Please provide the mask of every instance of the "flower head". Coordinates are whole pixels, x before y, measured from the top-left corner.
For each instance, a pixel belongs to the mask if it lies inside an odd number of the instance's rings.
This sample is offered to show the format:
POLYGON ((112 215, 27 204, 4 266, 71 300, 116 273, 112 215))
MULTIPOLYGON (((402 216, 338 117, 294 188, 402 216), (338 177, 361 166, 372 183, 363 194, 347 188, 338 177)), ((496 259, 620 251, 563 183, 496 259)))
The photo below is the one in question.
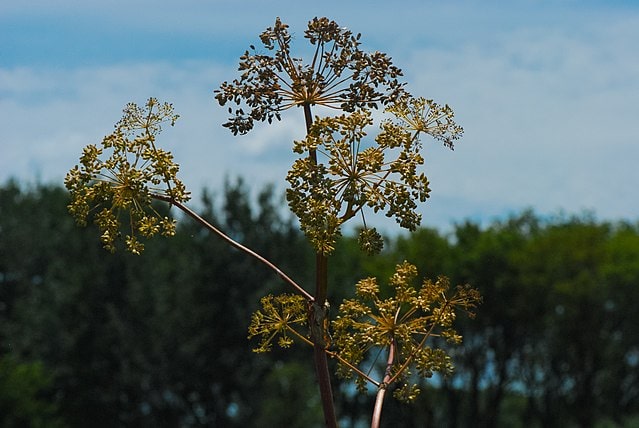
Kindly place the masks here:
POLYGON ((307 302, 303 296, 286 294, 276 296, 268 295, 262 298, 260 302, 262 309, 253 313, 249 330, 249 339, 259 335, 261 339, 258 346, 254 350, 254 352, 261 353, 270 351, 276 338, 279 346, 283 348, 289 347, 293 342, 293 337, 309 342, 302 334, 298 332, 298 328, 306 327, 308 323, 307 302))
POLYGON ((103 139, 100 147, 91 144, 85 147, 79 164, 69 171, 65 179, 65 185, 71 194, 70 212, 79 224, 85 225, 90 214, 94 212, 94 220, 100 229, 102 242, 106 249, 114 252, 116 240, 121 236, 122 214, 128 213, 128 231, 124 239, 126 248, 137 255, 145 248, 137 236, 150 237, 156 234, 171 235, 175 234, 175 220, 161 214, 150 204, 154 195, 160 195, 174 201, 186 201, 189 197, 184 185, 177 177, 179 167, 174 161, 171 153, 156 147, 155 140, 165 122, 173 125, 179 116, 173 113, 173 106, 167 103, 161 104, 154 98, 150 98, 143 108, 131 103, 126 106, 122 119, 116 124, 115 131, 103 139))
POLYGON ((481 300, 477 291, 467 286, 458 286, 452 292, 448 279, 442 276, 435 281, 424 280, 419 287, 417 281, 418 273, 415 265, 406 262, 399 264, 388 282, 391 297, 381 298, 389 293, 383 290, 376 278, 365 278, 356 284, 357 299, 345 299, 340 307, 338 316, 333 322, 333 340, 340 362, 338 374, 346 378, 357 375, 361 386, 363 380, 362 373, 371 373, 368 369, 353 370, 380 353, 380 349, 393 347, 396 356, 388 368, 390 380, 384 387, 394 383, 404 384, 396 392, 396 397, 408 400, 414 399, 419 391, 416 385, 408 381, 412 369, 422 377, 430 378, 435 371, 446 375, 453 370, 451 359, 444 349, 434 349, 427 340, 432 337, 441 336, 457 344, 462 339, 455 331, 452 324, 458 310, 472 311, 481 300))
MULTIPOLYGON (((424 164, 420 137, 425 134, 443 141, 445 145, 452 148, 454 140, 458 139, 464 130, 454 122, 452 109, 447 106, 441 107, 432 101, 405 95, 387 106, 384 112, 391 116, 381 121, 380 130, 374 138, 368 138, 368 128, 374 123, 370 110, 362 109, 332 117, 316 117, 305 139, 294 142, 293 150, 298 154, 315 153, 314 157, 301 157, 294 162, 287 176, 290 187, 286 193, 290 207, 300 220, 301 227, 317 251, 327 254, 331 252, 343 223, 356 215, 361 215, 365 225, 364 209, 384 212, 387 217, 394 218, 400 226, 412 231, 421 223, 421 216, 417 211, 417 203, 426 201, 430 194, 429 182, 425 174, 418 169, 424 164)), ((369 253, 379 252, 382 247, 381 237, 373 230, 365 227, 360 234, 361 247, 369 253)))
POLYGON ((455 141, 460 138, 463 133, 463 128, 454 122, 454 111, 447 105, 441 106, 433 101, 421 97, 415 98, 407 96, 403 97, 387 107, 387 110, 397 118, 402 127, 409 129, 414 132, 427 134, 438 140, 443 142, 446 147, 453 149, 455 141))
POLYGON ((224 82, 216 92, 216 98, 221 105, 231 102, 239 106, 234 110, 231 106, 228 111, 232 116, 225 125, 235 134, 243 134, 252 129, 255 120, 272 122, 273 118, 280 119, 280 112, 294 106, 319 105, 351 112, 358 108, 382 106, 398 98, 403 92, 403 84, 396 79, 402 75, 401 70, 393 65, 389 57, 380 52, 366 53, 360 49, 360 34, 356 35, 327 18, 315 18, 309 22, 304 36, 314 48, 311 57, 307 60, 291 55, 291 37, 287 26, 278 17, 274 26, 266 29, 259 38, 268 53, 261 53, 253 46, 241 56, 239 65, 240 77, 232 82, 224 82))

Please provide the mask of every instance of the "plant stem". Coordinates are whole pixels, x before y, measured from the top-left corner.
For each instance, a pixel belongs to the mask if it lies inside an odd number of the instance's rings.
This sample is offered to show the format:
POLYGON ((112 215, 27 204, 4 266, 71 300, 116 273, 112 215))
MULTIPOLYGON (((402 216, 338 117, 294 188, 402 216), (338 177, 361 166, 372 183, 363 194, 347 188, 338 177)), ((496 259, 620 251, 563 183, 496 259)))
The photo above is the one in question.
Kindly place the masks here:
MULTIPOLYGON (((337 428, 337 421, 333 399, 333 395, 327 356, 326 351, 328 344, 326 340, 328 336, 327 327, 328 323, 326 309, 328 281, 328 260, 327 256, 317 251, 316 256, 316 267, 314 304, 310 306, 309 321, 311 325, 311 338, 314 344, 314 363, 319 387, 326 427, 331 428, 337 428)), ((307 135, 311 128, 313 121, 310 104, 303 105, 307 135)), ((312 162, 317 164, 317 155, 315 150, 310 150, 309 155, 312 162)))
MULTIPOLYGON (((302 107, 304 108, 304 112, 307 135, 310 131, 310 129, 312 125, 313 121, 310 105, 306 104, 302 107)), ((316 151, 317 150, 313 149, 309 151, 309 156, 313 163, 317 165, 317 158, 316 151)))
POLYGON ((326 350, 328 344, 326 339, 328 335, 327 328, 327 309, 326 305, 327 291, 327 257, 319 252, 316 256, 316 277, 315 304, 311 305, 310 322, 312 326, 316 326, 318 328, 311 328, 311 338, 314 344, 314 360, 324 415, 326 427, 334 428, 337 426, 330 375, 326 350))
POLYGON ((391 372, 392 366, 394 362, 395 356, 395 342, 393 338, 389 348, 389 353, 387 361, 387 366, 385 371, 385 375, 383 381, 378 390, 375 403, 371 424, 371 428, 379 428, 381 420, 382 409, 385 396, 387 389, 388 384, 391 379, 391 372))
POLYGON ((159 194, 150 195, 155 199, 163 201, 175 206, 208 230, 219 236, 233 247, 255 258, 277 274, 282 279, 290 285, 310 302, 314 301, 313 297, 292 279, 271 262, 256 252, 234 240, 220 230, 215 227, 199 215, 182 203, 174 200, 168 196, 159 194))
POLYGON ((336 428, 337 424, 326 351, 327 344, 325 338, 328 334, 326 330, 326 314, 324 313, 327 294, 327 256, 318 253, 316 257, 316 297, 312 296, 271 262, 256 252, 234 240, 211 224, 184 204, 165 195, 157 194, 150 195, 155 199, 163 201, 175 206, 208 230, 219 236, 233 247, 242 251, 260 261, 272 270, 286 282, 292 286, 310 302, 309 317, 311 323, 317 322, 319 329, 311 329, 314 351, 314 359, 325 420, 326 428, 336 428))

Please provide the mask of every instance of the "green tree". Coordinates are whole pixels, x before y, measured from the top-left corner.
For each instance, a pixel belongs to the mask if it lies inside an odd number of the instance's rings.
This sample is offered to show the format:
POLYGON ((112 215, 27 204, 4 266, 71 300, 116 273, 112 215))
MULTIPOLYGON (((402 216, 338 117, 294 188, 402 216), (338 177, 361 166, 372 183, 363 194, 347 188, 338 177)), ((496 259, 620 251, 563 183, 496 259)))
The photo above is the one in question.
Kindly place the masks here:
MULTIPOLYGON (((2 347, 0 386, 2 424, 37 425, 39 419, 50 426, 61 420, 72 426, 208 426, 314 425, 321 412, 313 378, 304 372, 311 366, 304 348, 296 347, 255 356, 244 339, 246 326, 262 295, 281 291, 281 284, 269 270, 229 250, 224 243, 203 233, 200 224, 185 218, 178 222, 174 238, 149 245, 140 257, 118 253, 107 258, 95 238, 97 228, 78 229, 64 212, 69 196, 57 186, 22 187, 9 182, 0 188, 0 343, 2 347)), ((633 426, 637 419, 639 323, 635 309, 639 300, 639 226, 628 223, 598 223, 588 217, 542 219, 529 211, 483 228, 471 222, 459 224, 453 234, 443 236, 429 228, 391 239, 380 255, 368 256, 360 251, 357 236, 345 236, 338 241, 331 262, 329 284, 351 284, 368 277, 389 278, 400 261, 410 258, 421 271, 443 272, 457 282, 471 281, 487 298, 475 321, 458 320, 458 329, 465 339, 463 344, 449 350, 457 370, 447 378, 438 377, 417 383, 423 391, 412 406, 391 399, 384 406, 383 426, 403 427, 484 425, 491 419, 495 427, 579 426, 583 413, 575 398, 589 399, 593 426, 633 426), (593 385, 588 395, 583 394, 583 381, 590 378, 593 385), (508 368, 500 375, 496 367, 508 368)), ((217 194, 206 193, 201 209, 206 220, 229 231, 308 285, 314 278, 307 268, 315 258, 294 222, 281 216, 281 201, 268 188, 254 193, 241 181, 231 181, 217 194)), ((358 394, 343 382, 336 391, 336 407, 343 427, 365 424, 376 397, 358 394)), ((332 287, 330 301, 356 298, 354 288, 332 287)))
MULTIPOLYGON (((584 426, 594 426, 596 420, 621 413, 618 408, 609 413, 606 409, 611 404, 606 394, 612 393, 621 398, 634 388, 627 388, 633 380, 623 375, 634 364, 627 357, 637 345, 636 327, 630 322, 633 311, 624 303, 636 296, 623 282, 607 273, 610 268, 612 241, 616 233, 610 224, 597 225, 592 219, 573 218, 561 224, 549 226, 543 235, 531 242, 523 274, 537 288, 544 287, 547 291, 547 310, 543 319, 544 340, 539 348, 536 360, 539 365, 529 370, 541 384, 540 393, 534 396, 531 407, 544 416, 542 423, 546 426, 562 426, 562 420, 584 426), (621 297, 618 289, 624 289, 626 297, 621 297), (540 373, 545 373, 548 379, 539 378, 540 373)), ((632 267, 623 270, 631 271, 632 267)))
MULTIPOLYGON (((172 242, 160 241, 138 257, 117 253, 107 259, 95 238, 96 228, 77 229, 69 216, 56 219, 67 208, 68 194, 59 188, 43 187, 24 192, 16 184, 1 188, 0 246, 2 250, 2 323, 0 327, 4 349, 22 367, 31 367, 32 361, 42 361, 42 373, 50 375, 51 384, 42 384, 35 397, 58 411, 71 426, 253 426, 263 410, 254 404, 267 394, 259 380, 268 376, 273 367, 284 367, 279 371, 284 377, 288 356, 278 355, 266 358, 252 354, 245 339, 247 324, 261 294, 279 286, 267 270, 233 254, 224 243, 203 234, 199 225, 186 219, 179 224, 172 242)), ((280 219, 278 202, 267 188, 253 201, 243 183, 230 183, 219 197, 219 208, 208 198, 203 210, 210 222, 217 224, 237 222, 233 230, 282 266, 302 276, 307 253, 301 245, 303 239, 292 222, 280 219)), ((312 396, 305 386, 294 382, 291 389, 300 397, 312 396)), ((31 390, 10 389, 0 391, 28 398, 31 390)), ((20 371, 24 386, 28 385, 27 370, 20 371)), ((6 418, 16 417, 16 413, 6 412, 6 418)), ((19 407, 11 404, 10 409, 17 412, 19 407)))
MULTIPOLYGON (((484 229, 470 222, 459 224, 449 242, 452 256, 447 259, 450 271, 444 270, 456 281, 473 281, 485 298, 482 310, 472 323, 460 322, 459 329, 465 338, 464 345, 454 351, 457 370, 450 378, 441 380, 440 398, 431 390, 431 404, 424 402, 424 407, 433 409, 434 401, 448 409, 443 416, 435 410, 431 412, 434 426, 596 426, 607 421, 624 427, 637 412, 633 404, 637 392, 636 364, 637 334, 635 309, 639 282, 634 257, 637 253, 637 228, 627 224, 598 224, 587 216, 541 220, 530 211, 496 223, 484 229)), ((396 248, 428 253, 430 246, 442 246, 441 237, 415 234, 423 239, 411 243, 411 237, 400 239, 396 248)))
MULTIPOLYGON (((465 325, 467 341, 459 360, 466 372, 466 382, 469 395, 466 423, 488 427, 496 425, 501 405, 513 377, 512 371, 517 357, 517 351, 525 348, 525 343, 535 343, 537 338, 531 335, 534 323, 543 306, 544 293, 539 290, 521 287, 517 274, 517 262, 511 259, 525 243, 528 236, 538 228, 536 218, 529 212, 520 217, 496 224, 483 231, 476 225, 466 223, 457 226, 455 234, 456 281, 473 279, 480 289, 484 297, 483 313, 470 325, 465 325)), ((450 405, 459 405, 454 403, 460 399, 458 395, 450 405)))
POLYGON ((40 362, 32 363, 20 363, 10 356, 6 355, 0 358, 0 425, 9 428, 27 427, 32 428, 57 427, 61 428, 65 426, 61 419, 57 416, 58 409, 53 400, 48 399, 44 394, 50 390, 52 383, 52 376, 40 362))
POLYGON ((608 372, 599 378, 602 384, 599 394, 607 400, 602 410, 612 420, 621 425, 632 415, 639 416, 639 343, 639 318, 636 309, 639 303, 639 224, 632 225, 625 223, 613 228, 611 235, 605 244, 606 257, 600 269, 605 282, 606 298, 603 302, 609 328, 609 341, 611 348, 606 352, 608 372))

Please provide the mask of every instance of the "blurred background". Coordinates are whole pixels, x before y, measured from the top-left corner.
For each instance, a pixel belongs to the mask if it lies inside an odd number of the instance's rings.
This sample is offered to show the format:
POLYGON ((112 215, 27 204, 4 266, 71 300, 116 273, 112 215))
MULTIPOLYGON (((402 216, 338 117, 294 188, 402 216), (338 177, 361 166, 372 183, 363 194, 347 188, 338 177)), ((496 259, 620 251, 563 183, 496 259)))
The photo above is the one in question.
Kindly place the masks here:
MULTIPOLYGON (((95 228, 79 229, 66 211, 67 191, 55 185, 24 188, 9 182, 0 191, 0 426, 139 427, 301 427, 318 426, 322 418, 312 364, 312 350, 301 343, 290 350, 257 355, 250 350, 258 344, 247 341, 247 325, 262 295, 291 291, 271 273, 185 219, 176 237, 151 241, 141 256, 103 251, 95 228)), ((373 258, 360 253, 356 238, 344 237, 331 260, 331 300, 336 308, 341 299, 352 296, 355 282, 369 275, 389 278, 396 264, 409 259, 424 277, 449 276, 454 284, 471 283, 481 291, 484 301, 473 320, 461 315, 457 323, 465 342, 451 351, 456 369, 454 376, 425 381, 416 404, 404 405, 388 397, 383 415, 384 427, 597 427, 638 426, 639 417, 639 223, 599 222, 588 216, 540 217, 530 210, 483 227, 472 221, 458 223, 448 235, 431 228, 388 239, 384 253, 373 258)), ((202 202, 205 217, 277 264, 309 289, 313 279, 313 255, 292 219, 280 214, 281 199, 269 187, 253 191, 238 179, 202 202)), ((355 393, 353 386, 335 380, 339 413, 344 427, 368 426, 374 397, 355 393)))
MULTIPOLYGON (((235 79, 238 58, 278 16, 289 24, 302 53, 305 23, 315 16, 326 16, 362 35, 363 49, 386 51, 403 70, 411 92, 451 105, 466 133, 453 152, 425 140, 426 171, 434 191, 422 209, 424 227, 410 237, 382 219, 375 223, 388 238, 385 253, 373 259, 359 254, 355 239, 345 235, 331 263, 333 302, 350 296, 356 281, 368 275, 388 276, 395 264, 406 259, 416 264, 425 278, 446 274, 456 283, 472 283, 485 297, 475 320, 458 319, 465 343, 453 351, 456 374, 424 382, 418 402, 410 406, 387 400, 383 421, 388 427, 639 427, 639 201, 637 197, 639 58, 639 6, 633 1, 401 2, 326 2, 301 6, 296 2, 160 1, 90 3, 71 0, 0 4, 0 411, 0 427, 61 427, 318 426, 321 415, 309 350, 300 345, 288 352, 255 355, 245 330, 261 296, 282 291, 283 284, 259 266, 184 219, 175 238, 153 240, 141 257, 103 251, 94 228, 78 229, 66 211, 68 196, 61 183, 87 143, 97 143, 112 130, 126 102, 142 103, 151 95, 173 103, 181 119, 158 140, 181 163, 181 176, 194 195, 193 206, 213 222, 280 265, 303 285, 312 283, 312 256, 283 202, 284 177, 292 161, 291 141, 304 135, 301 111, 289 110, 280 124, 258 126, 248 136, 234 137, 221 127, 227 110, 216 105, 212 92, 222 81, 235 79)), ((338 389, 338 410, 343 427, 368 426, 373 396, 358 395, 346 384, 338 389)))

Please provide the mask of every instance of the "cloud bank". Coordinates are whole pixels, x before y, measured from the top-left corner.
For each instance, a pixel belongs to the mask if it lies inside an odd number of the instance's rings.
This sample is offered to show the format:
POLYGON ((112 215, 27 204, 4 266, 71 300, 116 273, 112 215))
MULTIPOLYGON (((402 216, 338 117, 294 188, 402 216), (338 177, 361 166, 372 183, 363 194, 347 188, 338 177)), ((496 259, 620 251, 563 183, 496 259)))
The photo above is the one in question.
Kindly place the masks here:
MULTIPOLYGON (((600 218, 637 220, 639 209, 635 188, 639 182, 639 106, 639 57, 633 44, 639 39, 639 9, 624 5, 608 9, 579 8, 571 1, 546 13, 550 3, 521 1, 497 15, 495 3, 483 9, 478 3, 468 2, 434 8, 430 2, 414 2, 412 11, 380 11, 382 2, 374 2, 361 15, 345 8, 332 17, 357 32, 361 30, 366 47, 388 51, 405 73, 411 92, 452 105, 466 133, 453 153, 425 139, 426 169, 434 193, 423 209, 425 225, 443 227, 466 218, 482 221, 533 206, 540 213, 594 211, 600 218)), ((112 28, 86 40, 97 44, 92 50, 68 37, 78 36, 72 31, 54 36, 67 41, 70 51, 56 48, 65 61, 38 56, 47 43, 37 41, 38 32, 30 35, 35 50, 9 54, 0 64, 0 180, 61 181, 87 143, 96 143, 111 130, 127 101, 144 102, 150 95, 173 103, 182 120, 160 137, 160 144, 172 150, 182 167, 182 178, 195 193, 204 186, 219 187, 226 177, 242 175, 252 184, 282 181, 292 160, 291 141, 303 135, 301 111, 287 111, 284 121, 271 126, 259 125, 248 136, 234 137, 220 126, 227 112, 216 104, 212 92, 222 81, 235 78, 236 59, 272 20, 264 16, 276 16, 278 2, 268 7, 259 2, 241 23, 235 12, 237 2, 220 2, 203 9, 194 2, 183 2, 173 15, 157 6, 136 30, 134 17, 143 13, 139 2, 124 19, 115 7, 92 7, 83 2, 66 1, 54 12, 64 19, 85 18, 85 28, 94 20, 100 29, 113 25, 129 35, 130 45, 119 58, 118 49, 127 37, 112 28), (146 40, 165 41, 174 38, 165 51, 156 46, 136 56, 133 48, 142 49, 146 40)), ((1 24, 45 21, 49 2, 42 2, 43 9, 36 13, 14 5, 0 5, 1 24)), ((328 13, 316 9, 292 11, 291 28, 300 35, 307 18, 328 13)), ((27 50, 29 36, 5 27, 0 36, 27 50)))

